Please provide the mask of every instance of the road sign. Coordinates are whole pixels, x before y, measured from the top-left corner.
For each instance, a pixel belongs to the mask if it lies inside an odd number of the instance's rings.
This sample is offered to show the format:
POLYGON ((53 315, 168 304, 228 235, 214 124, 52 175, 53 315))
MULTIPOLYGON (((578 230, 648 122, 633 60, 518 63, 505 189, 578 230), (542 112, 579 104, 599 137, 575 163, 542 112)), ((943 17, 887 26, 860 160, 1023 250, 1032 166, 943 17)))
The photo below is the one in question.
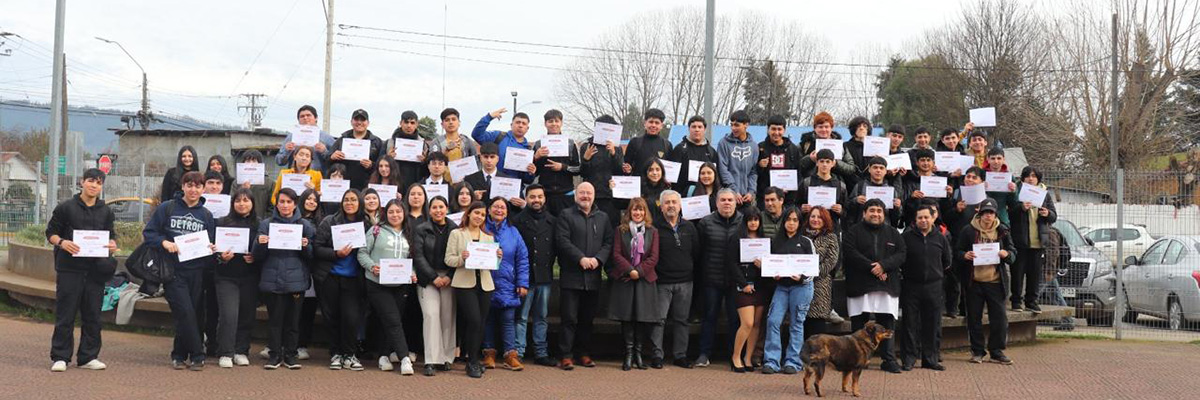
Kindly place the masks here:
MULTIPOLYGON (((58 171, 58 175, 65 175, 66 173, 67 156, 59 156, 58 171)), ((42 173, 47 174, 49 173, 48 169, 50 164, 49 160, 49 156, 44 156, 43 162, 42 173)))
POLYGON ((97 168, 106 174, 109 174, 112 168, 112 160, 109 155, 101 155, 98 160, 97 164, 97 168))

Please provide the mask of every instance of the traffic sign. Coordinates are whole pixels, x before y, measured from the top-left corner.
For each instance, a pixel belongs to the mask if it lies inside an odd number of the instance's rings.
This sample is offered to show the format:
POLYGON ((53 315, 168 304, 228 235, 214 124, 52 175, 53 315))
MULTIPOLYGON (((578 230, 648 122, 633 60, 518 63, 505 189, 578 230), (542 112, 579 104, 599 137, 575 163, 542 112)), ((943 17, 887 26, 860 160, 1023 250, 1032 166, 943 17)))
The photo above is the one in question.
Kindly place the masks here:
POLYGON ((106 174, 109 174, 112 169, 113 164, 112 163, 112 158, 108 155, 101 155, 98 160, 97 164, 97 168, 106 174))

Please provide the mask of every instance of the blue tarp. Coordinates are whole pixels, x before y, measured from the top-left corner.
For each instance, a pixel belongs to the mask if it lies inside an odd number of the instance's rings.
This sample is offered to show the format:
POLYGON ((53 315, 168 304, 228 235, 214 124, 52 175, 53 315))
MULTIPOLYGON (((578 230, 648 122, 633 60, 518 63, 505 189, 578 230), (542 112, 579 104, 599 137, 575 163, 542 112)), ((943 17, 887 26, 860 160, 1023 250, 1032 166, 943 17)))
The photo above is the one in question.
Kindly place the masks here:
MULTIPOLYGON (((689 128, 685 125, 676 125, 671 127, 669 139, 672 144, 677 144, 687 136, 689 128)), ((813 130, 811 126, 794 126, 786 128, 786 136, 790 138, 793 143, 798 143, 802 134, 813 130)), ((754 142, 759 143, 766 139, 767 131, 767 127, 764 125, 753 125, 748 127, 748 131, 754 142)), ((727 135, 731 132, 731 127, 727 125, 710 125, 714 143, 727 135)), ((843 141, 849 140, 851 136, 847 127, 841 126, 834 127, 834 131, 839 133, 842 137, 843 141)), ((872 136, 883 136, 884 128, 880 127, 874 127, 872 131, 872 136)))

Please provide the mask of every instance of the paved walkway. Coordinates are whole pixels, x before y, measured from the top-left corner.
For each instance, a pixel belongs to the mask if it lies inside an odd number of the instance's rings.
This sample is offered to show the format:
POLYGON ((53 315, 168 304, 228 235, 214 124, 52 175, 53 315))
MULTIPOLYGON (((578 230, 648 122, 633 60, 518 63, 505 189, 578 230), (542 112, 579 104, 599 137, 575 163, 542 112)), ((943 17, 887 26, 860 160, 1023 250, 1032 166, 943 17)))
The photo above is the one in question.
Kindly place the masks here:
MULTIPOLYGON (((606 398, 670 399, 679 398, 801 398, 799 376, 728 373, 726 363, 691 371, 675 369, 621 372, 617 361, 603 360, 597 368, 567 372, 532 365, 522 372, 491 370, 480 380, 468 379, 459 364, 454 371, 431 378, 418 375, 409 378, 376 370, 373 360, 364 372, 327 370, 319 359, 304 361, 304 369, 267 371, 258 366, 221 370, 213 359, 204 372, 174 371, 167 366, 171 338, 105 331, 102 358, 111 368, 106 371, 88 371, 72 368, 65 373, 49 373, 48 348, 52 325, 0 316, 0 346, 0 382, 5 398, 73 399, 100 398, 190 398, 363 399, 388 397, 411 398, 521 398, 525 399, 606 398)), ((977 398, 1016 399, 1101 398, 1110 399, 1193 398, 1200 385, 1194 380, 1200 346, 1183 343, 1054 339, 1008 350, 1016 365, 968 364, 966 352, 947 353, 944 372, 920 370, 892 376, 872 368, 862 376, 864 397, 885 399, 977 398)), ((849 398, 838 390, 840 376, 826 376, 827 397, 849 398)), ((324 351, 313 355, 324 358, 324 351)))

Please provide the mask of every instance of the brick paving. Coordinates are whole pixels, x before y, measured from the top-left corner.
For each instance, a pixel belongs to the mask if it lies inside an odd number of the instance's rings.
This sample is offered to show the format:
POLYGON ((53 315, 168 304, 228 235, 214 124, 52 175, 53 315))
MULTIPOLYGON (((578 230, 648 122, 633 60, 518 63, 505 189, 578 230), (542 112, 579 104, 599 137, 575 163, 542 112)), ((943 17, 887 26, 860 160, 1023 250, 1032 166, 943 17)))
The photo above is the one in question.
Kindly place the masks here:
MULTIPOLYGON (((521 372, 491 370, 480 380, 467 378, 460 364, 454 371, 430 378, 418 375, 403 377, 397 373, 377 371, 374 360, 365 360, 366 372, 330 371, 324 367, 325 352, 317 350, 301 371, 264 371, 259 364, 223 371, 211 359, 205 372, 175 371, 167 366, 171 338, 105 331, 101 359, 109 365, 108 371, 85 371, 73 367, 64 373, 50 373, 47 358, 52 325, 0 315, 0 383, 4 398, 23 399, 154 398, 188 399, 193 398, 359 399, 378 398, 517 398, 528 399, 593 398, 673 399, 678 398, 800 398, 800 376, 729 373, 727 363, 717 363, 706 369, 685 370, 669 367, 663 370, 620 372, 618 360, 602 360, 596 369, 578 367, 571 373, 534 365, 521 372)), ((998 399, 1171 399, 1194 398, 1200 385, 1194 380, 1200 346, 1186 343, 1054 339, 1012 348, 1007 352, 1017 363, 1012 366, 968 364, 965 351, 948 352, 945 357, 946 372, 918 370, 895 376, 873 369, 863 373, 862 392, 866 398, 907 399, 977 398, 998 399)), ((841 374, 826 375, 827 398, 850 398, 838 390, 841 374)))

